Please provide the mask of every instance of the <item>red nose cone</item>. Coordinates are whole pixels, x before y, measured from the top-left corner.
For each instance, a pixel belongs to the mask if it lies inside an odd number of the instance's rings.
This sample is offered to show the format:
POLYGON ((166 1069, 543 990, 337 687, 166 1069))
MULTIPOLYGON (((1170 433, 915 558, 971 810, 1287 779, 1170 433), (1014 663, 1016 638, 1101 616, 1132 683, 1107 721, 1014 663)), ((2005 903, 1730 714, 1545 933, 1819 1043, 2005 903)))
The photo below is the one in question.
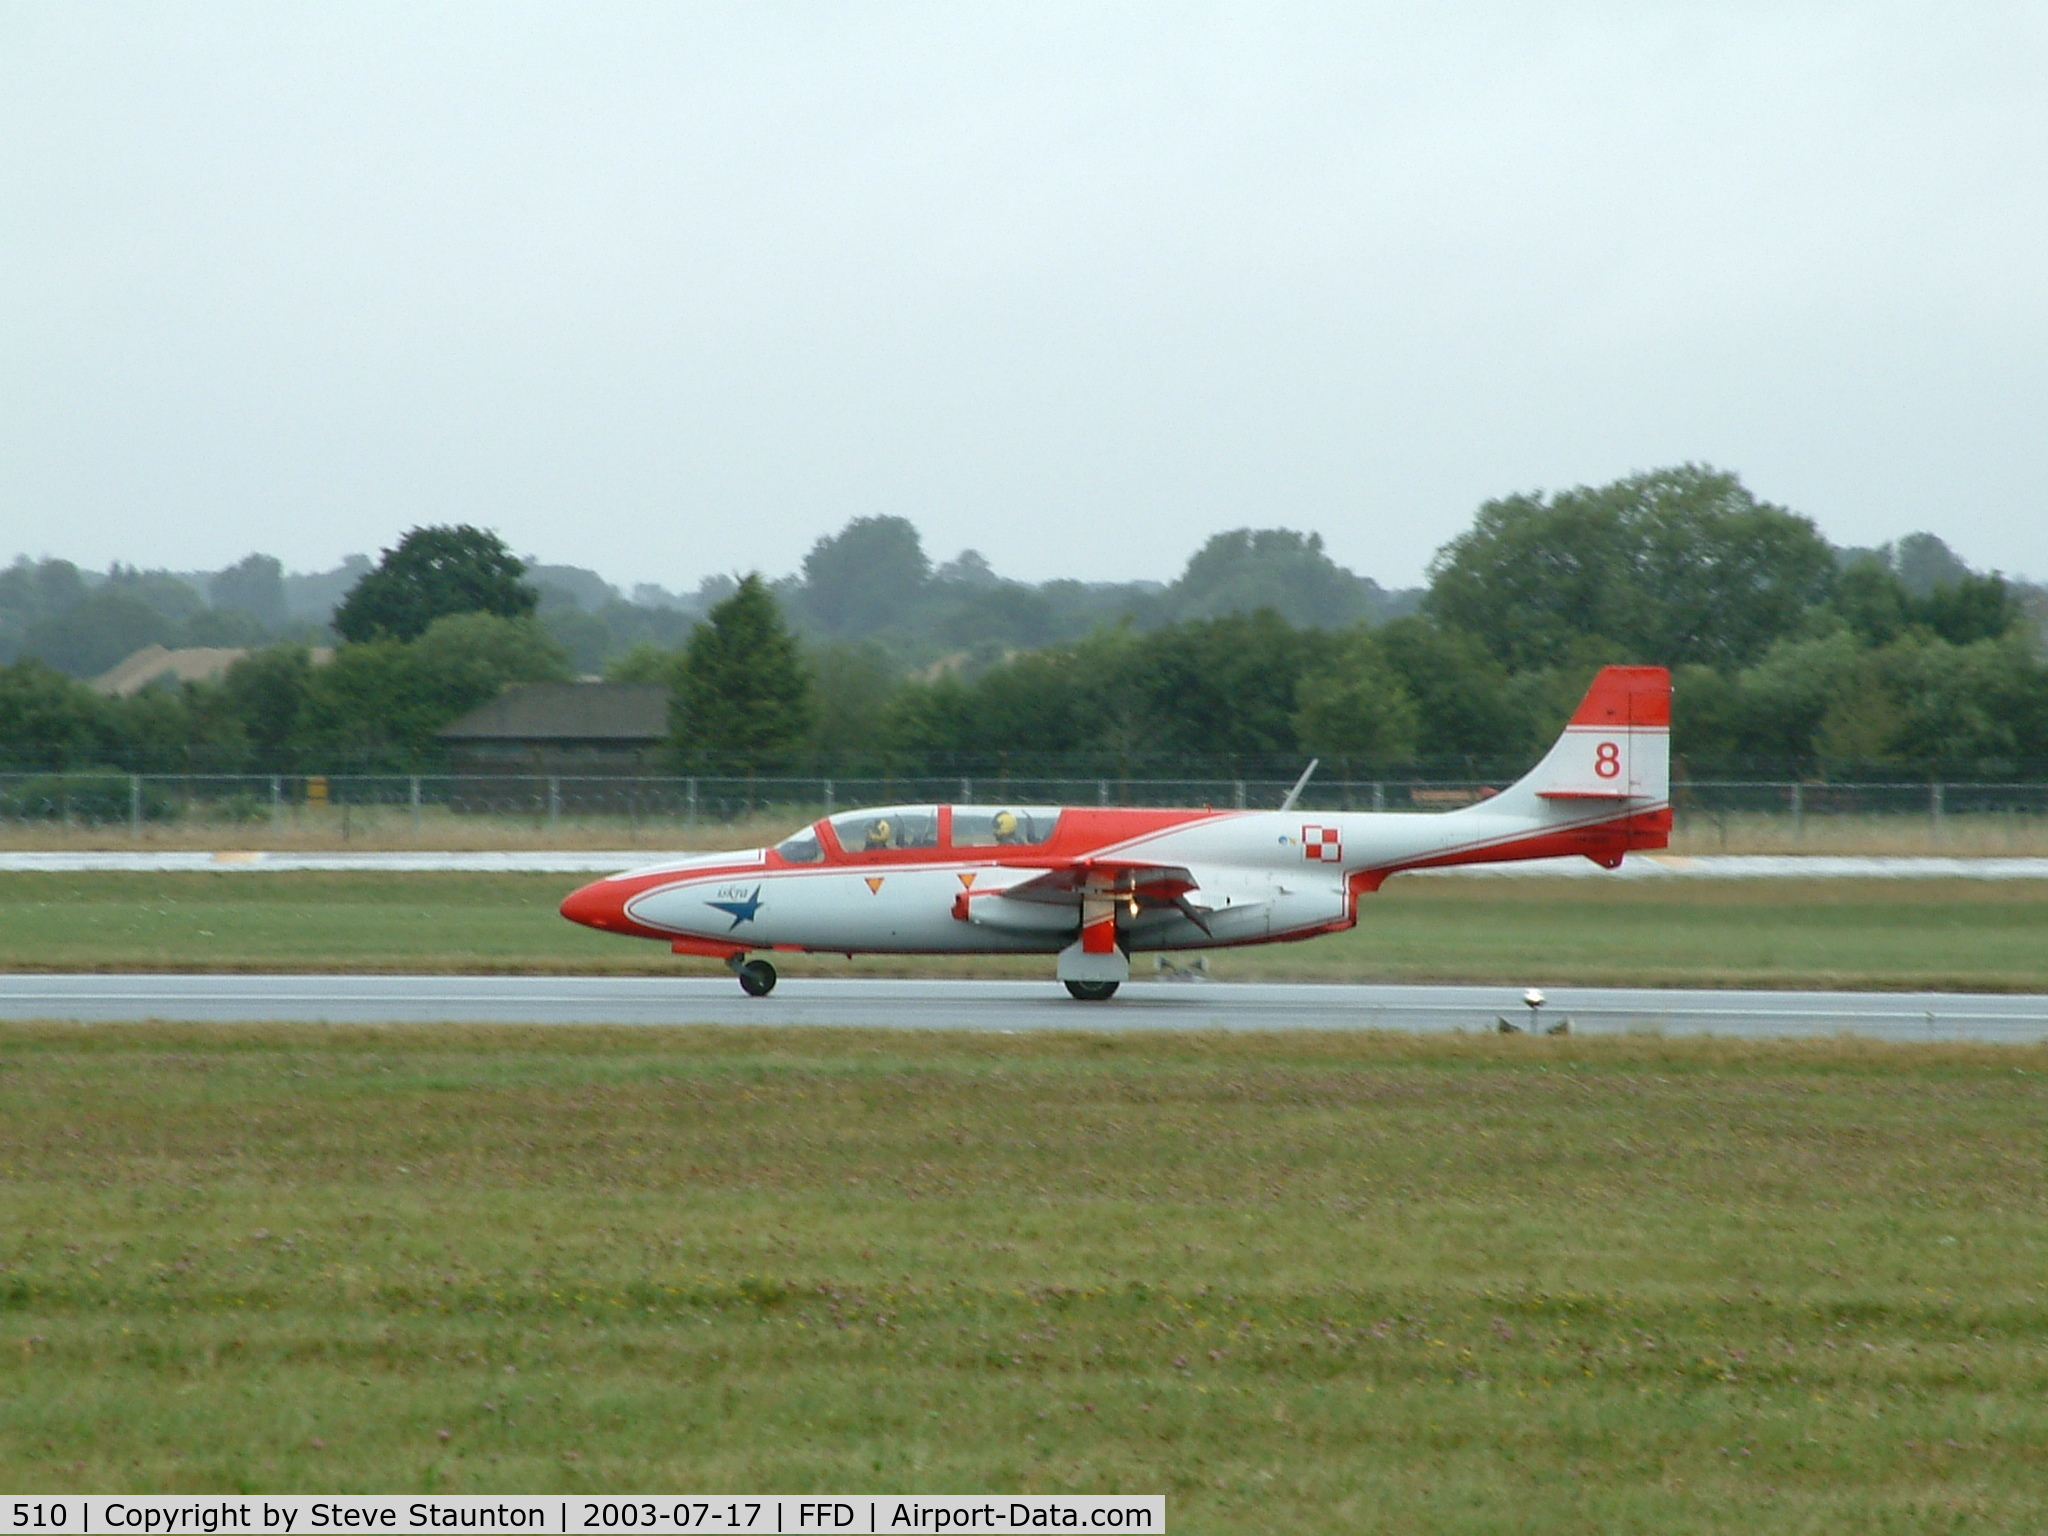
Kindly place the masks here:
POLYGON ((626 926, 622 900, 606 887, 606 882, 597 882, 574 891, 560 905, 561 915, 574 922, 596 928, 620 929, 626 926))

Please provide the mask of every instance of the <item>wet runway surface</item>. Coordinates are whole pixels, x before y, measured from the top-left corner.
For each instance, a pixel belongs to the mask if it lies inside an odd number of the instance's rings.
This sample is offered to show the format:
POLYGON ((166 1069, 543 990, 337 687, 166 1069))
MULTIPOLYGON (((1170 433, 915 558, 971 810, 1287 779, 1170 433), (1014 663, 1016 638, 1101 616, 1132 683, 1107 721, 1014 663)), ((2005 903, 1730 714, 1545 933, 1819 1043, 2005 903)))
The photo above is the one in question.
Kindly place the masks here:
MULTIPOLYGON (((1001 981, 786 978, 768 999, 748 999, 729 978, 18 974, 0 976, 0 1020, 256 1022, 355 1024, 749 1024, 987 1030, 1495 1030, 1501 1018, 1525 1027, 1531 1019, 1518 988, 1500 987, 1136 981, 1107 1003, 1076 1003, 1054 981, 1001 981)), ((2048 1042, 2048 995, 1549 988, 1538 1022, 1545 1029, 1568 1019, 1575 1034, 1653 1033, 1761 1038, 1849 1034, 1897 1041, 2048 1042)))

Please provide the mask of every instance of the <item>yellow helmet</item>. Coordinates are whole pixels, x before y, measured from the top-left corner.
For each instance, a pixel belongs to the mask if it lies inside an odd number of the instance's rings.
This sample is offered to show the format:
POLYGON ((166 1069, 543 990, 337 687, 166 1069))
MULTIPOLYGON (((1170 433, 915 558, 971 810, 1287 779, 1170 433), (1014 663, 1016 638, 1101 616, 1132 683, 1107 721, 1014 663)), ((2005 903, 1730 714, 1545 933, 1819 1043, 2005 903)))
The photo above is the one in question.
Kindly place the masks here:
POLYGON ((887 842, 891 835, 892 830, 890 822, 886 819, 879 819, 869 824, 867 835, 868 842, 887 842))
POLYGON ((993 830, 997 836, 1012 836, 1018 829, 1018 817, 1012 812, 1007 810, 997 811, 993 818, 993 830))

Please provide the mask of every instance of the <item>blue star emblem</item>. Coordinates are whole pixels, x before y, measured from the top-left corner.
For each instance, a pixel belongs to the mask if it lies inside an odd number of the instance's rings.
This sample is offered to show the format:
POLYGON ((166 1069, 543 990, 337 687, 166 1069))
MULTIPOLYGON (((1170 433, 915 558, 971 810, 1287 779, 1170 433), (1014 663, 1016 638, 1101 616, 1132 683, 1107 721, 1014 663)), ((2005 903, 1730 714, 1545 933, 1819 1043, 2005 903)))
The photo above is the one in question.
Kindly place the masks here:
POLYGON ((763 904, 761 900, 761 886, 757 885, 749 897, 743 901, 712 901, 705 904, 731 915, 734 919, 729 931, 736 930, 741 923, 753 920, 763 904))

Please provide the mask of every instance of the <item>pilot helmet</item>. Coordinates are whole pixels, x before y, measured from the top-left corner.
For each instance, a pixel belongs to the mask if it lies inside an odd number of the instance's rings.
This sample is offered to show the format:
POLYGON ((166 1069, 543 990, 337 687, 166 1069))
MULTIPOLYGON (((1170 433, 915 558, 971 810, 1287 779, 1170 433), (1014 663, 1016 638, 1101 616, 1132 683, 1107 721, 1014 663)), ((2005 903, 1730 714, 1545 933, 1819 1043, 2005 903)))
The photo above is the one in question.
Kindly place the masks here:
POLYGON ((1018 829, 1018 819, 1014 812, 1007 810, 1002 810, 995 813, 992 823, 994 834, 1000 837, 1014 836, 1018 829))
POLYGON ((866 835, 869 844, 883 844, 890 840, 892 829, 890 822, 885 818, 870 823, 866 835))

